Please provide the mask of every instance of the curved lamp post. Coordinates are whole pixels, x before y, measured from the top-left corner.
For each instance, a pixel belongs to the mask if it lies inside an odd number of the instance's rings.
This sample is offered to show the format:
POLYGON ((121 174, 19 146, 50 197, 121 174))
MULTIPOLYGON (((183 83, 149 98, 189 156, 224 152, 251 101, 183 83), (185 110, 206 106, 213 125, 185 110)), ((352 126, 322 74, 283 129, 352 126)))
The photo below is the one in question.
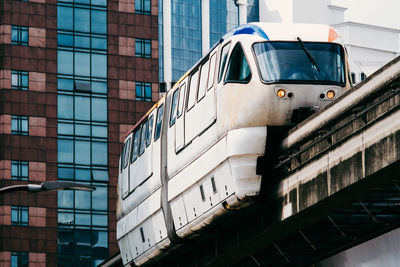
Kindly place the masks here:
POLYGON ((0 188, 0 194, 16 191, 40 192, 43 191, 64 190, 64 189, 79 190, 92 191, 96 189, 94 186, 79 183, 64 181, 45 181, 47 182, 43 182, 40 184, 33 184, 17 185, 9 186, 2 188, 0 188))

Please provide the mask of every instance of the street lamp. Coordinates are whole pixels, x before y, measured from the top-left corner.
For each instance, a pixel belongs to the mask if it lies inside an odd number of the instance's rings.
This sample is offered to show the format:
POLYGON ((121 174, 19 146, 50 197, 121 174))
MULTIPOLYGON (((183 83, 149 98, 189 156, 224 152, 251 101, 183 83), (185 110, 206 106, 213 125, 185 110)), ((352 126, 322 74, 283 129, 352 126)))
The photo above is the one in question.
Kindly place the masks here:
POLYGON ((0 194, 16 191, 40 192, 43 191, 64 190, 64 189, 79 190, 92 191, 96 189, 94 186, 79 183, 64 181, 45 181, 47 182, 43 182, 40 184, 33 184, 17 185, 9 186, 2 188, 0 188, 0 194))

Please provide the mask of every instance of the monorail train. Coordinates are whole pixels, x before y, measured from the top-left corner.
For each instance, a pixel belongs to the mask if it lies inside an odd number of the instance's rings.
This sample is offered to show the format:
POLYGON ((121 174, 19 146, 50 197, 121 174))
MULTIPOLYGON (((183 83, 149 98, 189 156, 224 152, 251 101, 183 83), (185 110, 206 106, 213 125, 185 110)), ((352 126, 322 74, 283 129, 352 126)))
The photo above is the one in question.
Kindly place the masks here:
POLYGON ((324 107, 350 87, 350 78, 345 48, 339 43, 337 31, 327 25, 250 23, 239 27, 228 33, 196 63, 136 125, 125 139, 120 158, 118 183, 117 238, 123 263, 141 265, 157 257, 165 248, 174 247, 180 238, 189 238, 232 208, 238 209, 249 205, 260 192, 261 176, 256 173, 257 159, 265 154, 265 148, 269 127, 294 125, 313 110, 324 107))

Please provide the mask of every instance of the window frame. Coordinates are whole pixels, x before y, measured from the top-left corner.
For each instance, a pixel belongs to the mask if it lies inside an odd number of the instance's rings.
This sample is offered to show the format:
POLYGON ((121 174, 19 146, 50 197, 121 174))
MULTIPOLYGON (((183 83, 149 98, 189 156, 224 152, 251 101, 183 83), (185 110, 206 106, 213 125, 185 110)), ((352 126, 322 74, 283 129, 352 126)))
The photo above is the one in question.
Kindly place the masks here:
POLYGON ((228 62, 227 63, 225 72, 224 77, 224 85, 228 83, 249 84, 248 83, 252 80, 252 76, 253 76, 249 62, 249 61, 244 50, 243 45, 239 40, 234 46, 229 56, 228 62), (241 48, 245 59, 248 66, 250 72, 248 80, 244 81, 228 80, 227 79, 228 72, 228 68, 230 64, 234 50, 239 44, 241 48))
POLYGON ((25 206, 11 206, 11 225, 16 226, 29 226, 29 207, 25 206), (16 212, 17 219, 13 221, 13 212, 16 212), (24 221, 24 212, 26 215, 26 221, 24 221))
POLYGON ((11 89, 17 90, 28 91, 29 89, 29 73, 28 71, 16 70, 11 70, 11 89), (13 75, 17 75, 17 85, 13 85, 12 83, 13 79, 13 75), (23 77, 24 77, 26 76, 27 83, 26 86, 23 84, 23 77))
POLYGON ((180 87, 176 87, 178 88, 172 93, 171 103, 170 116, 169 123, 169 127, 172 127, 176 122, 177 117, 177 113, 178 105, 179 101, 180 87))
POLYGON ((197 101, 197 96, 198 92, 199 82, 200 68, 197 68, 190 73, 189 86, 187 97, 186 112, 189 112, 195 105, 197 101), (194 75, 196 75, 196 77, 195 92, 192 91, 192 80, 194 75), (191 98, 192 94, 191 94, 192 92, 194 96, 192 97, 191 98), (193 101, 191 104, 191 99, 193 99, 193 101))
POLYGON ((138 128, 133 131, 132 137, 133 139, 131 147, 130 161, 131 165, 133 163, 138 159, 139 155, 140 138, 141 136, 141 124, 138 128), (137 141, 138 142, 137 149, 135 149, 135 145, 137 141), (138 133, 138 141, 136 137, 136 136, 138 133))
POLYGON ((202 63, 200 68, 199 66, 200 71, 200 75, 198 83, 197 98, 197 103, 201 101, 205 96, 208 89, 207 86, 208 86, 209 70, 209 57, 207 57, 202 63), (206 65, 207 67, 205 75, 206 76, 205 80, 202 80, 203 75, 203 69, 206 65), (201 84, 202 86, 204 82, 204 90, 203 92, 203 88, 200 88, 201 84), (202 93, 202 95, 198 95, 201 93, 202 93))
POLYGON ((215 71, 217 68, 216 63, 217 65, 217 52, 215 52, 209 57, 209 72, 207 86, 207 91, 211 89, 214 85, 215 81, 215 71), (213 73, 212 75, 211 71, 211 67, 214 66, 213 73), (212 64, 213 58, 214 60, 214 64, 212 64), (211 85, 210 82, 210 78, 212 78, 211 81, 211 85))
POLYGON ((232 43, 230 41, 223 46, 222 47, 220 53, 219 63, 218 68, 218 78, 217 83, 219 83, 224 80, 223 79, 225 75, 225 70, 227 67, 228 57, 229 59, 230 53, 231 47, 230 47, 232 43), (226 55, 226 58, 223 63, 222 61, 223 51, 225 47, 229 47, 228 48, 226 55))
POLYGON ((29 46, 29 28, 28 26, 16 25, 11 25, 11 43, 12 45, 29 46), (12 39, 13 33, 13 31, 16 31, 17 37, 16 41, 12 39), (26 40, 23 40, 23 33, 26 33, 26 40))
POLYGON ((151 39, 147 39, 137 38, 135 40, 135 55, 136 57, 145 58, 152 58, 152 46, 151 39), (147 44, 149 47, 149 53, 146 53, 146 48, 147 44), (138 53, 137 48, 139 45, 140 47, 140 53, 138 53))
POLYGON ((154 136, 154 142, 158 140, 161 136, 162 132, 163 121, 164 115, 164 103, 162 103, 157 109, 155 125, 154 136))
POLYGON ((140 126, 142 130, 141 129, 140 138, 139 149, 139 153, 138 157, 140 157, 145 151, 147 146, 146 145, 147 140, 148 122, 147 117, 141 124, 141 126, 140 126))

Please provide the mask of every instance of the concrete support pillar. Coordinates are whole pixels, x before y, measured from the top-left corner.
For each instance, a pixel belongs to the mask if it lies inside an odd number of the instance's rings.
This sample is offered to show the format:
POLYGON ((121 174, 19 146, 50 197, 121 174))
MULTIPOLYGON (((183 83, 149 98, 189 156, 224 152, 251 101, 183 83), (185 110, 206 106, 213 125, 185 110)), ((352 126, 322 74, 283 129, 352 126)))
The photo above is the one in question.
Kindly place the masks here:
POLYGON ((236 4, 238 5, 239 13, 239 25, 246 24, 247 22, 247 8, 248 4, 247 0, 236 0, 236 4))
POLYGON ((209 4, 209 0, 202 0, 201 3, 201 7, 202 27, 202 54, 204 54, 209 50, 210 46, 210 16, 209 11, 210 9, 209 4))
POLYGON ((164 80, 166 83, 166 91, 171 88, 172 74, 172 47, 171 24, 171 0, 167 0, 163 1, 163 41, 164 47, 163 45, 164 59, 164 80))

